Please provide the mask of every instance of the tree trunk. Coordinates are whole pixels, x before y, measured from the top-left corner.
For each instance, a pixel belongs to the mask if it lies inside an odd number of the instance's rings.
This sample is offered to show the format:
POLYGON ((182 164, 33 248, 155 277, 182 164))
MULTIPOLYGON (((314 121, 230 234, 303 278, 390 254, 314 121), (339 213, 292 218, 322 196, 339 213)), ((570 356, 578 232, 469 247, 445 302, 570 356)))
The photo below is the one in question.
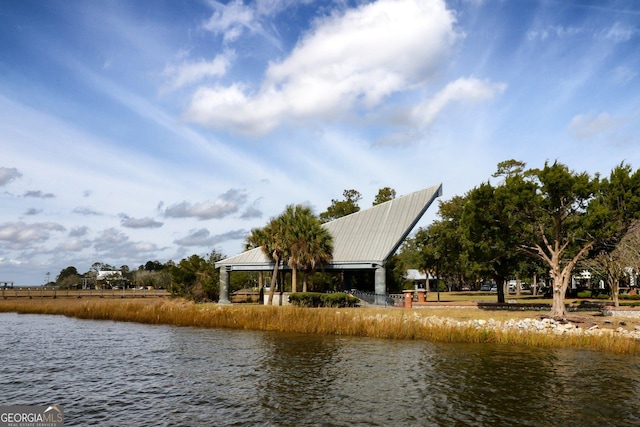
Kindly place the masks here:
POLYGON ((553 277, 553 301, 551 310, 549 314, 550 318, 558 320, 565 320, 567 315, 566 308, 564 304, 564 297, 566 290, 566 286, 557 283, 556 279, 553 277))
POLYGON ((277 257, 275 260, 275 264, 271 279, 269 292, 267 304, 272 306, 273 302, 273 298, 277 281, 277 277, 279 265, 279 260, 277 257))
POLYGON ((496 282, 497 292, 497 302, 500 303, 505 303, 505 293, 504 289, 506 281, 502 278, 493 278, 496 282))
POLYGON ((303 285, 302 292, 304 292, 306 293, 308 288, 307 287, 307 273, 305 272, 303 272, 303 285))
POLYGON ((292 280, 291 291, 292 293, 296 293, 297 291, 297 269, 294 265, 294 267, 292 267, 292 276, 291 274, 292 280))
POLYGON ((567 314, 566 308, 564 303, 564 299, 571 275, 573 267, 572 262, 563 269, 561 271, 559 263, 550 270, 553 289, 552 297, 553 296, 552 306, 549 317, 556 320, 566 320, 567 314))

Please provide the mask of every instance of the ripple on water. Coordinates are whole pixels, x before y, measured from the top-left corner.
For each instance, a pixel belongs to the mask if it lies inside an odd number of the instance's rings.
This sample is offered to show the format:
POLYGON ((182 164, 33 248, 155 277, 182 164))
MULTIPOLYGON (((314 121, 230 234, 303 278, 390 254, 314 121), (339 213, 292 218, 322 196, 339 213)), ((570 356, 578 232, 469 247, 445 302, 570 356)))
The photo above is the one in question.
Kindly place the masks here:
POLYGON ((1 357, 0 394, 6 404, 58 404, 64 408, 67 426, 111 425, 161 426, 258 425, 269 426, 432 426, 453 425, 478 426, 639 425, 640 383, 638 378, 639 358, 600 354, 586 351, 546 350, 490 345, 438 345, 422 341, 396 341, 343 337, 330 337, 209 329, 199 329, 71 319, 66 317, 0 314, 1 357))

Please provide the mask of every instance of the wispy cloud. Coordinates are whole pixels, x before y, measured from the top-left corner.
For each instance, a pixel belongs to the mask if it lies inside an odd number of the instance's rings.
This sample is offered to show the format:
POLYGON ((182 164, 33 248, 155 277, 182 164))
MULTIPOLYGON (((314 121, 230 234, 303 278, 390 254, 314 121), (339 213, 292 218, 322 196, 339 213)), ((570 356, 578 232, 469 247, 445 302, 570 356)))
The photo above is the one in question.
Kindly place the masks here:
POLYGON ((29 224, 22 222, 10 222, 8 223, 0 224, 0 241, 4 242, 12 249, 21 249, 32 243, 41 243, 47 241, 51 236, 52 232, 64 232, 66 228, 59 224, 50 222, 29 224))
POLYGON ((450 83, 433 97, 426 100, 414 108, 412 114, 413 122, 424 128, 430 126, 446 107, 453 103, 471 103, 488 100, 503 92, 506 88, 506 84, 502 83, 493 83, 489 81, 484 81, 474 78, 460 78, 450 83))
POLYGON ((268 40, 275 46, 280 47, 280 43, 277 37, 270 32, 266 30, 261 20, 265 17, 272 16, 281 10, 284 3, 280 1, 258 2, 255 8, 244 4, 242 0, 233 0, 226 4, 215 1, 210 3, 214 9, 214 14, 202 24, 202 28, 217 34, 222 35, 224 44, 229 44, 236 41, 246 32, 252 35, 256 34, 268 40))
POLYGON ((93 209, 89 207, 78 207, 73 210, 73 213, 82 215, 87 216, 101 216, 104 214, 100 212, 93 209))
POLYGON ((152 243, 138 241, 134 242, 130 240, 128 235, 113 228, 108 228, 100 233, 93 243, 93 248, 105 256, 113 257, 115 259, 120 259, 130 257, 138 257, 142 254, 147 253, 151 253, 158 250, 158 246, 152 243))
POLYGON ((238 212, 240 207, 247 201, 247 194, 241 190, 231 189, 212 201, 208 201, 200 203, 191 203, 186 201, 167 207, 164 212, 165 217, 174 218, 181 218, 194 217, 201 220, 214 219, 219 219, 238 212))
POLYGON ((44 192, 37 190, 39 191, 28 191, 24 193, 23 197, 40 198, 54 198, 55 196, 54 194, 50 193, 42 193, 44 192))
POLYGON ((183 246, 212 246, 230 240, 244 239, 248 234, 246 230, 234 230, 224 233, 212 236, 208 229, 203 228, 191 230, 186 236, 174 241, 174 243, 183 246))
POLYGON ((607 113, 601 113, 597 115, 580 115, 574 116, 568 126, 569 131, 576 139, 586 139, 595 137, 605 132, 609 132, 618 128, 623 124, 623 121, 614 119, 607 113))
POLYGON ((79 227, 74 227, 70 230, 69 235, 71 237, 80 237, 85 236, 88 232, 89 230, 87 226, 77 226, 79 227))
POLYGON ((136 229, 139 228, 157 228, 162 227, 163 223, 155 220, 149 217, 141 218, 132 218, 125 214, 120 214, 119 216, 121 219, 121 224, 123 227, 136 229))
POLYGON ((230 50, 216 56, 212 61, 201 60, 183 63, 166 67, 163 73, 168 82, 165 90, 174 90, 200 82, 205 79, 213 77, 219 78, 226 74, 235 57, 235 52, 230 50))
POLYGON ((25 215, 30 216, 38 215, 38 214, 42 213, 42 209, 30 208, 25 213, 25 215))
POLYGON ((4 186, 13 181, 23 176, 22 175, 17 168, 0 167, 0 186, 4 186))
POLYGON ((615 43, 620 43, 628 41, 635 37, 639 34, 638 28, 634 26, 630 26, 619 22, 615 22, 611 27, 603 30, 598 33, 598 37, 604 38, 611 41, 615 43))

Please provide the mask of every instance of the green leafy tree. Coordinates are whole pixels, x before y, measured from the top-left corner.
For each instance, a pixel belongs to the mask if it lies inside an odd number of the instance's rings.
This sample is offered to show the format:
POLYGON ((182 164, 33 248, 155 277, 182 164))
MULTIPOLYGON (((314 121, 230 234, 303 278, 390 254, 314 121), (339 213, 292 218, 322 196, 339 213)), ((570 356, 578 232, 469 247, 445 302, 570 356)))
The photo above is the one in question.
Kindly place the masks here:
POLYGON ((78 276, 79 274, 75 266, 69 266, 60 271, 60 272, 56 278, 57 283, 65 279, 66 277, 71 276, 78 276))
POLYGON ((520 268, 525 256, 519 249, 521 241, 518 235, 513 231, 514 223, 513 213, 521 197, 532 197, 535 193, 535 186, 521 174, 524 163, 513 161, 499 163, 498 171, 494 176, 505 176, 505 182, 495 187, 488 183, 484 183, 468 192, 464 199, 463 212, 461 218, 460 231, 464 237, 464 250, 470 261, 479 266, 483 276, 489 276, 496 282, 498 294, 498 302, 505 303, 505 285, 507 281, 520 268))
POLYGON ((359 211, 360 209, 358 203, 362 197, 358 191, 351 189, 343 191, 344 200, 340 200, 332 199, 331 205, 327 209, 326 211, 320 214, 320 220, 323 222, 328 222, 348 215, 359 211))
POLYGON ((219 287, 219 273, 215 268, 215 263, 225 257, 223 255, 214 250, 205 258, 198 255, 193 255, 180 261, 177 265, 170 267, 171 282, 168 289, 172 295, 187 298, 197 302, 208 301, 212 301, 218 299, 219 287))
POLYGON ((389 187, 385 187, 380 189, 379 189, 378 193, 375 198, 373 204, 373 206, 395 199, 396 195, 396 191, 393 189, 389 187))
POLYGON ((61 289, 69 289, 77 286, 82 283, 82 278, 79 274, 75 266, 69 266, 62 270, 58 275, 55 282, 57 287, 61 289))
POLYGON ((440 203, 438 214, 441 219, 434 222, 426 228, 419 229, 413 240, 415 253, 413 263, 418 266, 418 269, 450 284, 454 282, 462 283, 468 279, 468 275, 473 269, 468 259, 465 249, 464 235, 459 230, 465 201, 463 197, 458 196, 448 201, 440 203))
POLYGON ((517 201, 514 205, 514 231, 518 231, 525 243, 521 245, 521 249, 544 262, 548 267, 553 289, 553 303, 549 316, 553 318, 566 318, 564 299, 574 268, 593 249, 610 252, 626 233, 640 211, 640 172, 633 173, 629 166, 622 164, 615 168, 608 179, 601 181, 598 176, 590 177, 586 172, 578 173, 572 171, 565 165, 555 162, 551 165, 547 162, 542 169, 531 169, 526 174, 535 186, 535 194, 513 194, 517 201))

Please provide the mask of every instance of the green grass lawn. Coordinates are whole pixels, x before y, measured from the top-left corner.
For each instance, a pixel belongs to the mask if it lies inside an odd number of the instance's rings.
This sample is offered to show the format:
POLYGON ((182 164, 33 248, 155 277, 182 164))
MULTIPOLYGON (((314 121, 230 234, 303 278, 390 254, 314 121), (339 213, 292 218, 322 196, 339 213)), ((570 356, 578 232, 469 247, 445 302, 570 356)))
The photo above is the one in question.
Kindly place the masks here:
MULTIPOLYGON (((497 292, 467 291, 469 292, 440 292, 440 302, 453 302, 457 301, 466 302, 489 302, 487 303, 497 302, 497 292)), ((505 295, 505 300, 515 300, 519 303, 536 304, 551 304, 552 302, 551 298, 544 298, 541 296, 536 296, 526 293, 521 293, 521 295, 511 294, 505 295)), ((427 302, 434 302, 438 301, 438 292, 428 292, 427 297, 427 302)), ((569 303, 575 299, 567 299, 566 302, 569 303)))

